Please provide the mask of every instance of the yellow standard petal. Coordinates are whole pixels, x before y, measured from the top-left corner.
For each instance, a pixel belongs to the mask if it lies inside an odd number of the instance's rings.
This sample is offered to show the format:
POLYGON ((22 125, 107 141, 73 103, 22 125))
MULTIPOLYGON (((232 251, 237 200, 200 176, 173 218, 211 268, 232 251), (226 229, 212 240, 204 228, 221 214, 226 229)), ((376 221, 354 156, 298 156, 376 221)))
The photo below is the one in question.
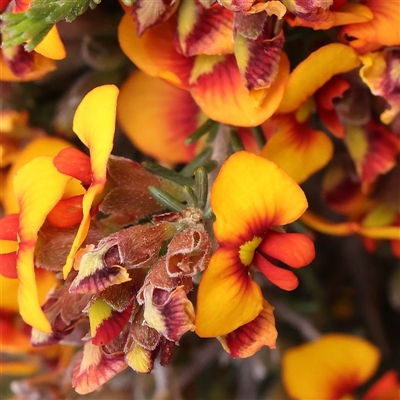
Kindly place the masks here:
POLYGON ((68 182, 71 178, 58 172, 54 166, 52 157, 38 157, 19 169, 14 181, 14 186, 20 209, 19 220, 19 248, 17 256, 17 267, 19 283, 18 301, 22 318, 30 325, 44 332, 51 332, 51 328, 49 323, 40 307, 34 269, 34 250, 39 230, 43 224, 48 214, 61 198, 68 182))
POLYGON ((356 52, 348 46, 337 43, 333 43, 322 47, 316 51, 312 53, 291 72, 282 101, 278 109, 278 112, 286 113, 295 111, 312 95, 335 75, 347 72, 359 66, 361 62, 356 52))
POLYGON ((311 129, 308 122, 301 124, 297 122, 294 116, 290 115, 285 115, 278 119, 278 129, 273 136, 269 139, 262 152, 262 155, 274 162, 287 172, 296 182, 300 183, 304 182, 307 178, 327 164, 331 158, 333 153, 333 143, 325 133, 319 130, 311 129))
POLYGON ((92 184, 84 196, 82 205, 83 217, 69 255, 63 269, 64 279, 72 268, 73 259, 76 252, 86 237, 89 227, 90 221, 90 209, 96 195, 102 192, 106 179, 106 165, 112 149, 115 128, 117 99, 119 91, 115 85, 105 85, 94 89, 86 95, 78 107, 74 117, 73 126, 73 130, 85 145, 89 148, 90 152, 92 175, 92 184))
POLYGON ((289 395, 294 398, 299 399, 340 399, 350 394, 359 386, 367 381, 377 369, 380 358, 379 350, 373 345, 364 339, 354 336, 339 334, 331 334, 323 336, 318 340, 290 349, 283 354, 283 383, 289 395))
POLYGON ((64 46, 59 35, 56 25, 53 26, 53 27, 38 46, 36 46, 35 51, 40 54, 51 59, 56 60, 60 60, 66 58, 66 51, 64 46))
POLYGON ((283 225, 293 222, 303 214, 307 207, 307 201, 303 191, 291 177, 274 163, 264 158, 245 151, 241 151, 234 154, 224 163, 216 179, 211 192, 211 204, 216 217, 214 228, 215 234, 220 244, 228 243, 240 246, 257 236, 262 237, 271 226, 283 225))
POLYGON ((201 337, 214 337, 224 335, 229 333, 241 326, 255 319, 261 311, 263 307, 263 299, 261 291, 259 287, 248 275, 248 268, 244 267, 240 261, 238 252, 235 248, 231 249, 219 248, 212 256, 208 267, 204 273, 200 282, 197 301, 197 309, 195 322, 196 328, 196 333, 201 337))
POLYGON ((5 214, 18 213, 19 209, 18 203, 14 193, 13 184, 14 176, 21 167, 36 157, 43 156, 55 156, 61 149, 68 147, 72 147, 70 143, 59 138, 51 137, 40 137, 33 140, 19 153, 7 175, 4 190, 3 206, 5 209, 5 214))

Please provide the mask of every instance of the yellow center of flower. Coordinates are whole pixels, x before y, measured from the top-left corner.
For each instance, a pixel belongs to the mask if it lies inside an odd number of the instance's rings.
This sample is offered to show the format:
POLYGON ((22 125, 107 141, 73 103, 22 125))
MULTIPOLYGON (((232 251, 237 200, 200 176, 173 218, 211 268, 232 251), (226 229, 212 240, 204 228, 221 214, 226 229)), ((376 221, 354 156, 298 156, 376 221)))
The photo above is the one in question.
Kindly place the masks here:
POLYGON ((255 237, 250 241, 248 241, 239 247, 239 256, 241 261, 245 266, 249 266, 251 263, 253 259, 255 250, 259 245, 261 243, 262 239, 261 237, 255 237))

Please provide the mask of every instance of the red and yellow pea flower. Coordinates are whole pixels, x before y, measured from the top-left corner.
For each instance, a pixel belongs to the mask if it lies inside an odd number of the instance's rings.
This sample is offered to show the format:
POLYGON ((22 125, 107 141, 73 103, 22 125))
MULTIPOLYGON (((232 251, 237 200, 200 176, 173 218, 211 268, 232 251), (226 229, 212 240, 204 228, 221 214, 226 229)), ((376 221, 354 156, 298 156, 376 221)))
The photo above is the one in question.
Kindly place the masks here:
MULTIPOLYGON (((211 204, 216 217, 214 231, 219 247, 212 256, 209 266, 203 275, 199 287, 196 321, 196 331, 199 336, 210 337, 226 335, 253 321, 258 324, 257 318, 266 320, 273 326, 272 308, 263 298, 260 287, 252 278, 256 267, 267 279, 284 290, 294 290, 298 284, 298 279, 290 270, 276 266, 282 263, 293 268, 300 268, 310 263, 314 257, 314 247, 312 241, 306 236, 296 233, 285 233, 280 226, 288 224, 299 218, 307 208, 307 201, 302 190, 287 174, 271 161, 247 152, 238 152, 231 156, 223 165, 212 188, 211 195, 211 204), (265 314, 270 314, 268 319, 265 314)), ((274 339, 267 345, 274 347, 274 339)))
MULTIPOLYGON (((378 348, 363 338, 349 335, 332 333, 324 335, 312 342, 288 349, 283 355, 282 378, 285 389, 291 398, 300 399, 354 399, 354 391, 370 380, 377 370, 380 360, 380 353, 378 348)), ((395 399, 400 395, 400 385, 395 371, 388 371, 370 387, 366 393, 362 396, 362 400, 395 399)))
POLYGON ((267 27, 258 32, 259 41, 247 38, 240 34, 235 42, 232 38, 233 22, 233 13, 216 3, 209 8, 195 2, 185 2, 180 4, 177 18, 172 17, 158 25, 147 29, 140 37, 137 33, 137 27, 128 13, 123 17, 119 27, 119 39, 122 50, 141 70, 154 77, 160 77, 171 83, 189 91, 195 102, 208 117, 221 122, 239 126, 253 126, 258 125, 272 115, 277 108, 282 97, 289 70, 287 55, 281 52, 284 40, 282 35, 268 37, 271 33, 267 27), (262 56, 263 61, 260 68, 249 69, 254 64, 249 61, 262 56), (202 29, 206 26, 213 27, 212 32, 202 29), (216 40, 207 40, 214 35, 216 40))

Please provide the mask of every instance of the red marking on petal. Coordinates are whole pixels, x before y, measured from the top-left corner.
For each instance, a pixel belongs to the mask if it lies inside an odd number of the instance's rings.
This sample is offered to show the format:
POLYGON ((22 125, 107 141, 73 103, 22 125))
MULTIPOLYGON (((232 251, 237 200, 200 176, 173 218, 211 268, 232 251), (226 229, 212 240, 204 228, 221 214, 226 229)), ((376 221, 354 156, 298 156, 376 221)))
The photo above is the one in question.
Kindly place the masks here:
POLYGON ((85 185, 90 185, 92 181, 92 177, 90 157, 82 152, 74 148, 65 148, 58 153, 54 158, 53 162, 59 172, 68 175, 77 179, 81 181, 85 185))
POLYGON ((124 311, 120 312, 113 310, 110 317, 104 320, 97 328, 95 336, 92 338, 92 342, 94 345, 101 346, 109 342, 115 338, 123 329, 128 322, 131 316, 134 302, 132 300, 130 304, 124 311))
POLYGON ((19 45, 14 47, 3 50, 4 59, 8 66, 15 76, 22 78, 26 75, 34 70, 34 62, 35 52, 28 52, 24 49, 23 45, 19 45))
POLYGON ((83 216, 82 207, 82 201, 83 195, 78 195, 80 196, 75 196, 65 199, 59 201, 59 202, 47 216, 48 220, 54 225, 61 228, 66 228, 71 227, 77 224, 81 221, 83 216))
POLYGON ((274 349, 278 333, 275 327, 275 321, 273 313, 273 307, 268 302, 264 300, 263 305, 263 309, 257 317, 252 321, 242 326, 220 339, 224 347, 234 359, 238 357, 242 358, 249 357, 254 354, 263 346, 267 346, 272 349, 274 349))
POLYGON ((236 42, 240 41, 242 46, 247 46, 248 56, 243 64, 241 63, 237 53, 237 47, 235 43, 235 54, 238 60, 239 67, 246 86, 248 90, 254 89, 266 88, 270 87, 275 80, 277 76, 279 68, 280 57, 285 40, 283 33, 281 30, 281 33, 272 39, 265 40, 261 37, 260 39, 256 40, 247 39, 238 35, 236 38, 236 42))
POLYGON ((344 93, 350 86, 349 82, 339 76, 335 76, 320 89, 316 93, 316 99, 318 114, 320 115, 321 119, 332 134, 339 138, 343 138, 345 133, 344 128, 337 115, 334 108, 334 100, 342 97, 344 93))
POLYGON ((193 60, 178 53, 175 48, 174 43, 174 38, 176 30, 176 19, 172 17, 160 25, 148 30, 140 37, 136 34, 136 27, 131 17, 126 14, 122 19, 118 31, 118 35, 121 48, 124 52, 137 67, 151 76, 156 77, 160 77, 180 87, 187 87, 189 75, 193 64, 193 60))
POLYGON ((229 54, 233 53, 233 45, 232 34, 234 13, 218 4, 216 4, 207 9, 195 2, 187 2, 187 6, 182 5, 180 9, 178 20, 178 38, 176 45, 179 51, 186 56, 192 56, 200 54, 216 55, 229 54), (195 19, 192 28, 189 32, 184 32, 180 23, 183 19, 183 25, 186 29, 188 14, 193 13, 195 19), (193 10, 188 8, 193 6, 193 10))
POLYGON ((313 242, 305 235, 297 233, 287 233, 277 232, 270 230, 256 251, 260 250, 267 255, 288 265, 293 268, 299 268, 307 265, 315 258, 315 251, 313 242))
POLYGON ((90 342, 87 342, 84 347, 83 353, 79 358, 73 372, 72 381, 72 385, 79 394, 86 394, 94 391, 109 380, 127 367, 127 364, 125 363, 123 354, 113 354, 109 355, 103 352, 102 348, 94 345, 90 342))
POLYGON ((0 240, 12 240, 16 241, 17 239, 17 234, 19 226, 19 214, 9 214, 1 219, 0 222, 0 240))
POLYGON ((364 184, 372 182, 381 174, 385 173, 392 169, 396 163, 396 158, 400 148, 400 138, 392 132, 388 130, 386 126, 372 121, 364 128, 349 128, 346 133, 345 142, 356 166, 357 172, 364 184))
POLYGON ((263 274, 266 278, 279 287, 284 290, 290 291, 296 289, 299 283, 298 279, 293 272, 281 268, 274 265, 263 257, 263 256, 256 252, 253 261, 254 263, 263 274))
MULTIPOLYGON (((223 123, 239 126, 255 126, 260 124, 267 119, 276 111, 282 98, 288 74, 288 61, 286 56, 281 57, 281 62, 279 68, 278 75, 274 83, 267 89, 254 90, 249 92, 243 83, 234 55, 229 55, 223 58, 225 56, 197 56, 196 61, 196 66, 201 66, 202 63, 197 61, 205 61, 204 70, 196 76, 191 76, 191 93, 196 102, 207 116, 213 119, 223 123), (209 57, 222 57, 213 64, 212 69, 206 68, 209 57)), ((193 71, 198 72, 195 67, 193 71)))

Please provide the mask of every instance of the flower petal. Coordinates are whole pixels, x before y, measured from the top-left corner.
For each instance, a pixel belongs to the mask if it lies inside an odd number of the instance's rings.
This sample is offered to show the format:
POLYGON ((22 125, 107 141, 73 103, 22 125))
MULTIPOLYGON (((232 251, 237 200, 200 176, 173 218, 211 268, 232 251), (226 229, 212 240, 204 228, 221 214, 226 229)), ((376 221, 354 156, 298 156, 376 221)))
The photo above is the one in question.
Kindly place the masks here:
POLYGON ((115 129, 116 115, 116 107, 119 90, 115 85, 104 85, 94 89, 86 95, 78 107, 75 114, 73 124, 73 130, 90 151, 91 168, 93 177, 93 182, 104 184, 106 177, 106 165, 112 149, 115 129))
POLYGON ((113 285, 120 284, 131 280, 126 269, 118 265, 109 265, 103 260, 110 247, 102 246, 96 249, 89 246, 87 250, 80 250, 77 255, 79 273, 72 283, 69 289, 71 293, 98 293, 113 285), (84 251, 83 255, 79 254, 84 251))
POLYGON ((374 95, 383 97, 390 107, 381 114, 381 121, 386 124, 390 124, 400 111, 400 98, 398 92, 398 71, 400 60, 400 52, 396 49, 386 49, 383 51, 365 54, 364 56, 360 56, 363 65, 360 70, 360 76, 363 81, 370 89, 374 95))
POLYGON ((193 324, 195 316, 193 305, 188 299, 184 286, 182 285, 177 287, 171 293, 164 290, 155 288, 151 288, 144 293, 145 305, 144 316, 146 324, 160 332, 163 336, 169 340, 178 343, 182 335, 188 331, 194 331, 195 327, 193 324))
POLYGON ((376 2, 375 0, 365 0, 364 3, 373 13, 373 19, 367 22, 346 25, 340 32, 340 37, 345 41, 349 40, 349 44, 362 52, 363 48, 362 45, 368 43, 378 44, 378 48, 383 45, 388 46, 395 46, 400 44, 400 31, 398 28, 399 2, 395 1, 376 2))
POLYGON ((204 273, 200 282, 197 301, 197 309, 195 322, 196 328, 196 333, 201 337, 212 337, 224 335, 253 320, 261 312, 263 299, 259 286, 248 276, 248 269, 241 264, 237 250, 220 247, 212 256, 208 267, 204 273))
POLYGON ((366 127, 350 126, 347 127, 344 141, 354 162, 358 174, 363 184, 367 184, 375 181, 378 175, 386 173, 396 165, 396 158, 400 149, 400 141, 399 137, 387 129, 386 126, 375 123, 372 120, 366 127))
MULTIPOLYGON (((0 308, 2 311, 16 313, 19 311, 17 294, 18 292, 18 286, 19 284, 17 279, 10 278, 0 275, 0 285, 1 289, 0 304, 0 308)), ((5 328, 1 327, 1 332, 4 332, 5 328)), ((1 315, 0 320, 1 322, 1 315)))
POLYGON ((338 138, 343 138, 345 133, 343 125, 339 119, 334 107, 334 100, 342 97, 344 93, 350 86, 349 82, 341 77, 335 76, 316 92, 316 99, 317 111, 322 121, 330 132, 338 138))
POLYGON ((223 123, 239 126, 255 126, 260 124, 270 117, 276 110, 283 96, 289 71, 289 63, 285 53, 281 53, 278 74, 273 84, 267 89, 254 90, 248 91, 243 82, 234 56, 197 56, 190 78, 190 91, 197 104, 208 117, 223 123))
POLYGON ((301 188, 281 169, 271 161, 244 151, 232 155, 223 165, 216 179, 211 192, 211 204, 216 217, 214 228, 215 235, 220 244, 227 243, 241 245, 257 236, 263 237, 269 227, 283 225, 293 222, 303 214, 307 207, 307 200, 301 188))
POLYGON ((60 172, 75 178, 80 181, 85 185, 89 186, 91 182, 92 178, 91 163, 90 157, 85 154, 79 150, 74 148, 69 147, 61 150, 54 158, 54 164, 58 170, 60 172))
POLYGON ((310 127, 309 122, 299 123, 296 119, 294 115, 286 115, 275 118, 277 125, 277 130, 267 142, 262 151, 263 156, 274 162, 289 174, 297 183, 302 183, 314 173, 326 165, 333 155, 333 143, 323 131, 315 130, 310 127))
POLYGON ((38 53, 48 58, 55 60, 60 60, 66 58, 66 51, 64 46, 59 35, 56 25, 54 25, 39 45, 36 46, 34 50, 38 53))
POLYGON ((355 51, 348 46, 337 43, 333 43, 322 47, 311 54, 294 69, 290 75, 289 80, 286 86, 284 96, 280 105, 278 111, 284 113, 292 112, 296 110, 314 93, 335 75, 350 71, 360 65, 360 61, 355 51), (340 64, 336 61, 340 59, 340 64))
POLYGON ((19 153, 8 174, 7 177, 4 189, 4 195, 3 204, 6 214, 16 213, 20 210, 14 193, 13 184, 14 175, 16 174, 20 167, 27 163, 36 157, 43 156, 54 156, 61 150, 66 147, 70 147, 72 145, 66 141, 59 138, 51 137, 45 136, 47 137, 41 137, 33 140, 19 153))
POLYGON ((18 243, 14 242, 15 251, 11 252, 6 252, 4 241, 0 241, 0 252, 1 250, 0 259, 0 275, 9 278, 14 279, 18 277, 16 266, 17 260, 17 254, 16 252, 17 248, 17 244, 18 243))
POLYGON ((234 13, 216 3, 209 8, 205 8, 200 4, 194 1, 183 1, 179 9, 177 30, 179 46, 182 53, 186 56, 191 56, 199 54, 218 55, 233 53, 233 41, 232 34, 234 13))
POLYGON ((73 259, 77 250, 83 242, 88 232, 90 221, 90 210, 95 197, 102 192, 106 181, 106 168, 108 159, 112 150, 115 127, 117 98, 119 91, 117 87, 113 85, 104 85, 94 89, 86 95, 78 107, 74 117, 73 130, 90 151, 92 177, 93 181, 83 198, 82 205, 83 217, 69 255, 62 271, 65 279, 72 267, 73 259))
POLYGON ((127 365, 124 360, 123 354, 107 354, 103 352, 102 348, 94 345, 90 341, 85 344, 82 355, 81 354, 74 369, 72 379, 72 385, 78 394, 86 394, 92 392, 98 388, 127 367, 127 365))
POLYGON ((62 196, 68 182, 71 178, 58 172, 54 165, 51 157, 38 157, 18 170, 14 180, 15 193, 20 206, 19 223, 19 246, 17 260, 18 279, 20 283, 18 296, 21 316, 29 324, 45 332, 51 332, 51 326, 40 308, 34 270, 34 250, 37 239, 37 234, 51 209, 55 206, 62 196))
POLYGON ((338 334, 327 334, 317 340, 290 349, 283 354, 283 382, 288 393, 292 397, 298 399, 340 399, 347 394, 351 394, 353 390, 367 381, 377 369, 380 357, 379 351, 375 346, 363 339, 353 336, 338 334))
POLYGON ((187 87, 188 78, 193 61, 177 52, 174 46, 174 38, 176 26, 175 18, 171 18, 162 24, 146 31, 140 38, 137 34, 135 25, 130 15, 125 14, 121 21, 118 30, 118 36, 121 48, 128 57, 137 67, 153 77, 160 77, 180 87, 187 87))
POLYGON ((373 14, 369 8, 361 4, 353 4, 349 3, 336 10, 320 10, 307 19, 305 15, 298 16, 288 14, 286 17, 288 24, 293 27, 296 26, 311 27, 314 29, 330 29, 331 27, 352 24, 359 24, 373 19, 373 14))
POLYGON ((101 346, 113 340, 123 329, 131 317, 133 302, 124 310, 120 312, 112 309, 102 298, 99 298, 90 306, 88 314, 90 323, 92 342, 94 345, 101 346))
POLYGON ((23 82, 36 80, 41 78, 50 72, 56 69, 54 60, 43 56, 34 51, 30 53, 24 50, 23 46, 19 45, 14 48, 4 49, 0 52, 0 81, 19 82, 23 82))
POLYGON ((234 358, 244 358, 249 357, 256 353, 263 346, 267 346, 272 349, 274 349, 278 333, 275 327, 275 319, 273 313, 273 308, 265 299, 263 302, 263 308, 259 315, 255 319, 244 325, 238 328, 234 331, 218 338, 225 350, 234 358))
POLYGON ((284 263, 293 268, 299 268, 307 265, 315 258, 315 252, 314 245, 311 239, 302 234, 296 233, 290 233, 278 232, 270 230, 265 237, 257 249, 258 249, 269 256, 284 263))
POLYGON ((71 227, 80 223, 82 219, 83 215, 82 210, 82 201, 83 195, 75 196, 60 200, 57 204, 51 211, 48 215, 48 219, 50 223, 57 227, 64 228, 71 227))
POLYGON ((172 1, 167 4, 162 0, 154 0, 150 2, 146 0, 137 0, 131 8, 131 15, 136 24, 137 28, 137 32, 139 36, 142 36, 144 32, 148 29, 153 27, 168 19, 176 10, 180 3, 179 1, 172 1))
MULTIPOLYGON (((280 59, 285 39, 282 31, 271 39, 262 40, 262 37, 257 40, 249 39, 239 33, 236 34, 234 51, 240 73, 247 89, 267 89, 273 84, 278 74, 280 66, 280 59)), ((249 15, 247 18, 251 18, 249 15)))
POLYGON ((125 360, 128 365, 135 371, 141 373, 149 373, 153 370, 155 356, 154 351, 146 349, 138 344, 139 343, 134 343, 132 347, 125 355, 125 360))
MULTIPOLYGON (((385 399, 389 400, 390 397, 386 397, 389 391, 397 387, 400 391, 400 387, 398 387, 399 381, 397 372, 394 370, 390 370, 383 375, 368 389, 367 393, 363 396, 363 400, 375 400, 379 399, 381 400, 385 399)), ((396 399, 396 395, 391 398, 396 399)), ((397 393, 400 394, 400 392, 397 393)))
POLYGON ((17 274, 16 263, 17 258, 16 251, 18 247, 17 241, 17 237, 19 222, 19 214, 10 214, 0 219, 0 275, 9 278, 17 278, 17 274))
POLYGON ((205 119, 189 92, 171 85, 160 78, 153 78, 140 71, 135 71, 123 84, 118 102, 118 120, 124 132, 137 148, 143 152, 157 159, 171 163, 188 162, 195 156, 196 145, 186 146, 184 141, 205 119))
POLYGON ((299 283, 298 279, 293 272, 276 266, 263 257, 262 255, 256 252, 254 256, 253 262, 266 278, 281 289, 289 291, 296 289, 299 283))

